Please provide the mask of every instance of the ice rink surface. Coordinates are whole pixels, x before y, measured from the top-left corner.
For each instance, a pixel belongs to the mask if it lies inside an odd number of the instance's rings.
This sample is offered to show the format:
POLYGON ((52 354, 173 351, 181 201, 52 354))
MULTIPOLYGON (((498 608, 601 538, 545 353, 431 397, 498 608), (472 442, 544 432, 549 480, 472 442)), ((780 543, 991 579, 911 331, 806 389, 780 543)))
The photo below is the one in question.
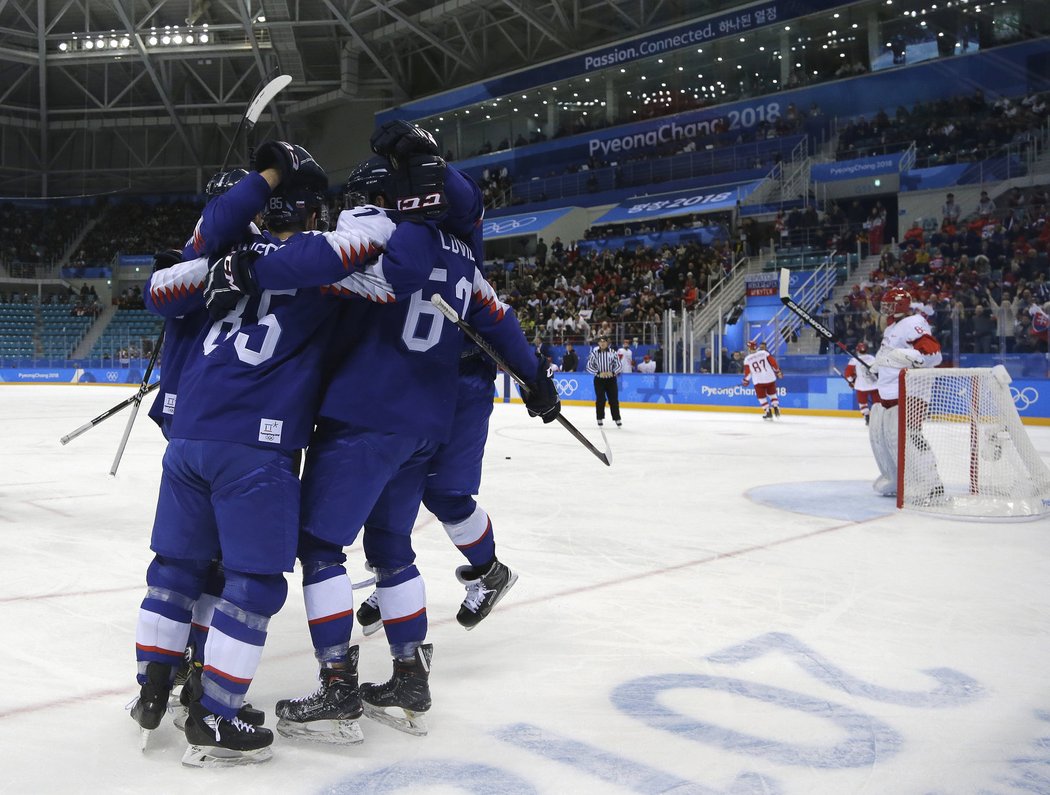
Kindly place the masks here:
MULTIPOLYGON (((453 618, 464 593, 453 572, 463 562, 433 517, 422 511, 415 535, 419 566, 427 582, 434 653, 429 737, 413 737, 362 719, 366 743, 347 749, 275 739, 273 761, 227 771, 182 768, 184 739, 167 720, 154 734, 150 751, 139 752, 137 727, 124 709, 135 696, 134 627, 144 581, 163 439, 142 413, 116 479, 107 474, 127 416, 114 417, 62 448, 57 439, 132 393, 130 387, 20 386, 0 387, 6 437, 0 472, 0 620, 4 652, 0 666, 0 791, 7 793, 676 793, 885 793, 907 795, 1050 792, 1050 521, 986 525, 901 514, 869 490, 876 472, 861 419, 785 416, 775 425, 745 414, 624 409, 624 429, 608 428, 614 466, 605 468, 560 427, 530 420, 520 405, 495 406, 480 502, 492 515, 500 558, 521 575, 515 589, 476 630, 466 633, 453 618)), ((310 693, 316 674, 297 572, 284 610, 275 618, 250 700, 271 714, 276 699, 310 693)), ((391 671, 381 632, 361 641, 362 679, 383 681, 391 671)), ((566 407, 566 415, 600 444, 590 407, 566 407)), ((1050 428, 1028 428, 1040 455, 1050 460, 1050 428)), ((348 563, 355 579, 366 576, 357 548, 348 563)))

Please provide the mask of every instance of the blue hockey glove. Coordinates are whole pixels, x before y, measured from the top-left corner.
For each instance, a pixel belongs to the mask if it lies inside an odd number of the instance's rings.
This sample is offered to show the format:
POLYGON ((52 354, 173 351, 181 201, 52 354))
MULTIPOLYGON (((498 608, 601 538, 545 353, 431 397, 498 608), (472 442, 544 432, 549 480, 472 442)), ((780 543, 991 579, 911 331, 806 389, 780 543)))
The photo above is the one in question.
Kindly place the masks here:
POLYGON ((537 371, 533 382, 528 383, 528 396, 523 399, 530 416, 540 416, 545 424, 553 421, 559 416, 561 408, 560 401, 552 375, 552 370, 546 361, 541 359, 538 363, 537 371))
POLYGON ((395 195, 395 208, 403 213, 406 220, 437 220, 445 214, 447 207, 447 200, 444 190, 445 183, 446 163, 442 158, 432 155, 415 155, 408 158, 402 165, 391 172, 390 179, 391 190, 395 195))
POLYGON ((384 123, 374 131, 370 139, 371 149, 378 155, 388 157, 396 164, 414 155, 438 155, 439 151, 436 141, 430 132, 413 123, 402 120, 393 120, 384 123))
POLYGON ((250 251, 235 250, 227 254, 218 256, 210 262, 208 275, 205 288, 205 304, 212 319, 218 320, 224 317, 237 306, 238 302, 245 296, 257 296, 260 292, 253 270, 253 264, 258 255, 250 251))
POLYGON ((182 251, 179 249, 170 249, 159 252, 154 255, 153 268, 154 273, 172 266, 179 263, 183 260, 182 251))

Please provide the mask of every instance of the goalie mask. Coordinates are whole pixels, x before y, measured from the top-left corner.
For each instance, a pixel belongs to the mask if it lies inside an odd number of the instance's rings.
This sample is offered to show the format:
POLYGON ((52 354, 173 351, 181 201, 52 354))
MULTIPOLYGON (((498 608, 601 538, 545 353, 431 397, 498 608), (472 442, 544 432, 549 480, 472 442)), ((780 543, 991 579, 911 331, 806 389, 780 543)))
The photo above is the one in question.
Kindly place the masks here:
POLYGON ((279 186, 268 200, 263 216, 263 221, 267 229, 273 232, 300 231, 306 230, 310 215, 316 213, 316 231, 326 232, 329 227, 329 215, 327 202, 324 192, 308 188, 300 187, 282 190, 279 186))
POLYGON ((902 317, 906 315, 910 312, 911 304, 911 297, 907 290, 901 287, 893 287, 886 291, 883 295, 880 302, 880 314, 890 318, 902 317))
POLYGON ((352 170, 344 186, 343 199, 344 210, 369 204, 384 207, 390 207, 392 195, 391 184, 391 169, 388 159, 376 156, 361 162, 352 170))
POLYGON ((248 171, 238 168, 228 171, 216 173, 209 181, 205 189, 205 194, 208 201, 224 194, 232 187, 242 179, 248 175, 248 171))

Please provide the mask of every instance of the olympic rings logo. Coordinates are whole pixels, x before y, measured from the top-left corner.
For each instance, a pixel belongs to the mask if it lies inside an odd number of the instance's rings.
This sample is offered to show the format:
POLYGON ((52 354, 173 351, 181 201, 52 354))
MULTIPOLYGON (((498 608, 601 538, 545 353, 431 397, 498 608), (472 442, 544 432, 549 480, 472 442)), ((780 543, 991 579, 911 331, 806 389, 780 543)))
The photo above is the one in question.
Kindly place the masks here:
POLYGON ((538 220, 534 215, 526 218, 495 219, 484 224, 482 232, 486 235, 499 234, 519 229, 530 226, 538 220))
POLYGON ((1026 387, 1020 390, 1011 386, 1010 393, 1015 405, 1019 411, 1025 411, 1038 401, 1039 397, 1038 391, 1033 387, 1026 387))
POLYGON ((569 397, 579 389, 579 384, 577 380, 573 379, 566 380, 555 380, 555 387, 557 392, 560 397, 569 397))
POLYGON ((107 371, 106 376, 107 381, 112 382, 116 382, 118 379, 118 373, 114 371, 107 371))

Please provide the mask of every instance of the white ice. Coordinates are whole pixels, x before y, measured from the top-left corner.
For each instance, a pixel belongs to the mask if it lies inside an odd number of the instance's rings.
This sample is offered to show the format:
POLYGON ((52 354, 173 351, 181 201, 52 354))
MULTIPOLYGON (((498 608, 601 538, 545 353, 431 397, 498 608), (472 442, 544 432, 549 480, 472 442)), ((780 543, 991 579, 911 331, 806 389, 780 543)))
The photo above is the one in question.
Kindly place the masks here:
MULTIPOLYGON (((144 414, 139 417, 117 478, 107 474, 127 416, 114 417, 62 448, 57 439, 130 394, 132 388, 17 385, 0 388, 6 440, 0 466, 0 788, 5 793, 624 793, 1050 793, 1050 521, 1007 525, 948 521, 898 513, 867 488, 876 473, 862 420, 785 415, 776 425, 750 414, 624 409, 624 428, 607 428, 615 459, 606 469, 558 425, 542 426, 516 404, 495 407, 480 502, 492 515, 500 557, 521 575, 516 588, 476 630, 467 633, 453 619, 464 592, 452 573, 463 562, 431 515, 422 512, 414 539, 429 595, 430 638, 435 647, 429 737, 416 738, 361 719, 367 741, 352 749, 309 745, 277 737, 271 762, 246 769, 198 770, 179 765, 185 741, 167 720, 142 754, 126 705, 135 697, 134 628, 144 580, 163 440, 144 414)), ((249 700, 269 713, 278 698, 307 694, 316 682, 297 573, 285 608, 275 619, 249 700)), ((391 667, 382 633, 361 641, 363 680, 386 680, 391 667)), ((566 415, 599 444, 591 407, 569 406, 566 415)), ((1028 428, 1040 454, 1050 459, 1050 428, 1028 428)), ((358 548, 350 563, 355 579, 365 576, 358 548)))

